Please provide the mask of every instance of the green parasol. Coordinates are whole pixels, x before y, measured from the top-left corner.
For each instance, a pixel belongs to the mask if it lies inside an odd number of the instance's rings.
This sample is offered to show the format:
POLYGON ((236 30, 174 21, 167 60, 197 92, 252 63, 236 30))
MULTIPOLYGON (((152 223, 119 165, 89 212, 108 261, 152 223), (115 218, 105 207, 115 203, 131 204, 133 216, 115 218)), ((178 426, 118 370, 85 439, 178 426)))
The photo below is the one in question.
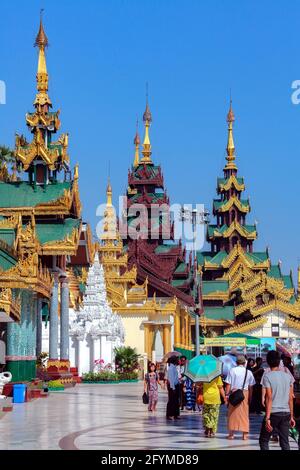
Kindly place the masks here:
POLYGON ((222 362, 218 360, 215 356, 211 355, 199 355, 188 361, 184 374, 188 377, 194 382, 211 382, 215 378, 222 374, 222 362))

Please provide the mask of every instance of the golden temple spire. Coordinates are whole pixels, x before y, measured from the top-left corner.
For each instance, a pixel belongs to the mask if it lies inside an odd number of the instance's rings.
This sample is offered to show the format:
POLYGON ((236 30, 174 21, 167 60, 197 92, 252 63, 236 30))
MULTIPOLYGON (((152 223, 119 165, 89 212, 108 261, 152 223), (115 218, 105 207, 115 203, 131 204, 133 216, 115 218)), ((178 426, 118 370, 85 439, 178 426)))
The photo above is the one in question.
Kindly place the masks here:
POLYGON ((108 179, 107 190, 106 188, 107 202, 107 206, 112 206, 112 188, 110 182, 110 176, 108 179))
POLYGON ((226 165, 225 169, 237 169, 235 162, 235 148, 233 136, 233 123, 235 120, 235 118, 232 107, 232 100, 230 97, 230 106, 229 111, 227 115, 228 129, 228 137, 226 151, 227 151, 227 155, 226 159, 228 163, 226 165))
POLYGON ((73 180, 76 181, 78 181, 79 177, 79 164, 77 163, 74 168, 73 180))
POLYGON ((298 266, 298 271, 297 275, 298 273, 297 280, 297 292, 299 297, 300 293, 300 266, 298 266))
POLYGON ((135 150, 134 164, 133 165, 135 169, 139 164, 139 151, 140 139, 138 131, 138 121, 137 119, 136 128, 136 132, 134 140, 135 150))
POLYGON ((145 135, 143 145, 143 149, 142 151, 143 157, 141 160, 141 162, 149 164, 152 164, 151 156, 152 152, 151 149, 151 145, 149 135, 149 128, 151 124, 152 120, 152 115, 149 107, 148 100, 148 84, 147 86, 146 103, 146 107, 145 111, 143 115, 143 120, 145 124, 145 135))
POLYGON ((40 14, 40 24, 38 33, 35 40, 34 46, 39 48, 39 53, 37 75, 37 87, 38 93, 35 100, 34 104, 43 106, 43 105, 47 104, 51 106, 51 102, 47 94, 48 88, 48 75, 46 62, 45 51, 46 47, 49 45, 47 37, 44 30, 42 18, 43 8, 40 14))

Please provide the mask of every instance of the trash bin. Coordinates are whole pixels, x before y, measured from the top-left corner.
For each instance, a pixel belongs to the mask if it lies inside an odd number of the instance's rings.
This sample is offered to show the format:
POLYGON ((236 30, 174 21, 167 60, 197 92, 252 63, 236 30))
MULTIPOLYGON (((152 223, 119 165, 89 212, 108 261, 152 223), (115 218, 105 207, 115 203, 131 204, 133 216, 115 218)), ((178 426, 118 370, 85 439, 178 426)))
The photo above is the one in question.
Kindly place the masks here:
POLYGON ((13 403, 23 403, 25 402, 26 388, 27 388, 26 384, 14 384, 13 387, 13 403))

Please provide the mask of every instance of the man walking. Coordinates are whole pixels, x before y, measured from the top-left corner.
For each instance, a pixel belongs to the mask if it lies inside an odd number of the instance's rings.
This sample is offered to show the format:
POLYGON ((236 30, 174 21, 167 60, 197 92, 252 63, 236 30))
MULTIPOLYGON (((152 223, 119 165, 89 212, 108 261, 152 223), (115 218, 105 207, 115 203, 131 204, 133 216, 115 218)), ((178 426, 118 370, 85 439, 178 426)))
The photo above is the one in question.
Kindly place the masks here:
POLYGON ((179 407, 179 403, 180 387, 177 367, 179 363, 177 356, 173 356, 168 359, 169 366, 167 374, 168 403, 167 404, 166 416, 168 420, 179 419, 180 412, 179 407))
POLYGON ((273 430, 278 432, 280 446, 282 450, 290 450, 289 439, 289 428, 295 426, 295 421, 293 415, 293 382, 290 375, 284 372, 279 369, 280 363, 280 354, 276 351, 269 351, 267 355, 267 362, 270 368, 270 372, 264 374, 262 381, 262 385, 265 390, 265 398, 266 414, 262 424, 259 441, 261 450, 269 450, 269 443, 273 430))

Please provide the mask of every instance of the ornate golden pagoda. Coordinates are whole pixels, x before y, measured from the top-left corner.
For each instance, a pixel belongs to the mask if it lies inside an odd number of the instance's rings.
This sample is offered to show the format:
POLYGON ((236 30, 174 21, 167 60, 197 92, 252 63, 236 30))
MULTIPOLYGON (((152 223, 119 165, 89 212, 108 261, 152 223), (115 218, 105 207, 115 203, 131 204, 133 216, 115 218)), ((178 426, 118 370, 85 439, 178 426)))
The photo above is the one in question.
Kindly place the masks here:
MULTIPOLYGON (((8 175, 0 181, 0 308, 7 316, 0 315, 0 328, 3 329, 7 348, 7 368, 12 372, 14 380, 27 380, 35 377, 35 368, 36 358, 41 352, 43 315, 49 316, 50 344, 50 358, 48 366, 55 365, 54 369, 57 373, 60 366, 66 372, 69 366, 68 350, 69 338, 68 314, 70 303, 69 272, 74 263, 87 267, 92 261, 89 256, 93 250, 91 239, 86 235, 89 230, 81 219, 81 206, 78 187, 78 167, 75 167, 73 178, 69 165, 69 158, 67 153, 68 135, 64 134, 55 141, 51 138, 60 127, 59 112, 51 112, 52 104, 48 94, 48 75, 45 55, 48 42, 41 17, 39 29, 34 45, 38 47, 37 92, 34 102, 34 113, 26 113, 26 123, 32 136, 31 143, 22 135, 16 137, 14 175, 17 168, 25 174, 24 178, 11 177, 8 175), (58 353, 58 331, 60 327, 60 357, 58 353)), ((79 301, 79 293, 72 297, 75 303, 79 301)), ((71 293, 75 289, 71 285, 71 293)))
POLYGON ((230 100, 230 108, 227 116, 228 132, 226 164, 224 170, 224 177, 218 179, 217 190, 220 198, 213 201, 213 212, 218 222, 208 226, 207 239, 211 244, 211 251, 198 252, 197 256, 199 268, 203 281, 202 289, 204 309, 204 313, 201 318, 201 323, 204 333, 218 334, 242 332, 261 337, 275 336, 275 331, 282 337, 294 337, 298 335, 300 309, 300 300, 296 296, 291 272, 288 276, 282 274, 280 264, 272 265, 268 250, 261 252, 253 252, 253 242, 257 236, 256 224, 250 225, 246 223, 246 217, 250 210, 249 199, 242 199, 242 193, 245 188, 244 179, 238 176, 238 171, 235 159, 235 148, 233 134, 233 123, 235 118, 230 100))

